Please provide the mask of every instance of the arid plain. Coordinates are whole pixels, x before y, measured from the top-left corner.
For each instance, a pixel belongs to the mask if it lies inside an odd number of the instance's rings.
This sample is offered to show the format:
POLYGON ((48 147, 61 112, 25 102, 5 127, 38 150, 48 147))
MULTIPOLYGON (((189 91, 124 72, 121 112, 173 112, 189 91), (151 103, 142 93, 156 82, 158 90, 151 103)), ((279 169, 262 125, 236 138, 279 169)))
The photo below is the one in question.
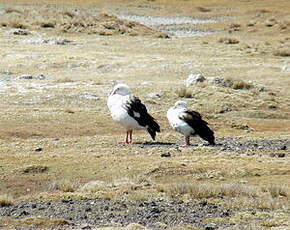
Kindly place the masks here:
POLYGON ((0 228, 5 229, 95 229, 99 228, 114 229, 290 229, 290 41, 290 2, 285 0, 198 1, 184 0, 163 1, 159 0, 79 1, 22 1, 0 1, 0 142, 0 228), (134 145, 117 145, 125 136, 124 130, 112 121, 106 103, 108 94, 115 82, 126 82, 160 124, 161 132, 154 143, 146 132, 138 131, 134 133, 134 145), (171 130, 166 119, 166 110, 178 100, 186 100, 192 109, 200 112, 215 132, 217 147, 206 146, 200 138, 194 138, 192 147, 180 147, 183 140, 181 135, 171 130), (185 81, 190 74, 202 74, 206 81, 186 86, 185 81), (97 205, 108 208, 98 210, 97 205))

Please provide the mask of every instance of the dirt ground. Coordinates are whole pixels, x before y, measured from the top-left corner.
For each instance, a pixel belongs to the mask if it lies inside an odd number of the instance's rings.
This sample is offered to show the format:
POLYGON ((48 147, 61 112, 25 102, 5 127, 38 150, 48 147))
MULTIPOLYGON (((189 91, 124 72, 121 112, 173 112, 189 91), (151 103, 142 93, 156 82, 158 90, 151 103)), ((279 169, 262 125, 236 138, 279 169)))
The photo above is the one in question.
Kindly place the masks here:
POLYGON ((76 1, 42 1, 21 0, 17 1, 0 1, 0 135, 0 229, 94 229, 98 228, 119 229, 290 229, 290 159, 290 3, 286 0, 200 1, 182 0, 164 1, 160 0, 76 1), (107 95, 116 82, 125 82, 142 101, 161 126, 161 132, 154 143, 144 131, 134 131, 134 145, 118 145, 119 141, 125 137, 124 130, 112 121, 106 105, 107 95), (217 147, 206 146, 200 138, 192 138, 192 147, 181 147, 183 137, 171 130, 166 119, 166 111, 178 100, 186 100, 192 109, 200 112, 215 132, 217 147), (204 82, 186 86, 185 81, 190 74, 201 74, 206 78, 204 82))

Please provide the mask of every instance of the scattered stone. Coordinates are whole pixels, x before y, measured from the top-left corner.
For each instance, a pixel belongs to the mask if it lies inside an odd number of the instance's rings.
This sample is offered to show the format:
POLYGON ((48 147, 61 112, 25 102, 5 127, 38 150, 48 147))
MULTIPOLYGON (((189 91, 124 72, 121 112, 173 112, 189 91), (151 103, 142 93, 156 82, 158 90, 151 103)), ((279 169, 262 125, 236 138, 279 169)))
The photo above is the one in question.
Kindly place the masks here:
POLYGON ((282 145, 280 149, 283 150, 287 150, 287 146, 285 145, 283 145, 283 147, 282 145))
POLYGON ((150 85, 154 84, 150 81, 145 81, 140 84, 142 85, 144 86, 145 85, 150 85))
POLYGON ((35 77, 35 79, 40 80, 45 80, 47 78, 42 74, 38 75, 35 77))
POLYGON ((271 153, 270 156, 273 157, 283 158, 287 155, 284 153, 271 153))
MULTIPOLYGON (((176 199, 164 199, 133 200, 120 200, 96 198, 97 199, 66 199, 62 201, 53 202, 48 206, 46 202, 40 200, 28 201, 22 201, 9 206, 0 208, 0 217, 13 216, 20 216, 24 210, 27 216, 46 216, 52 218, 62 218, 70 221, 79 229, 81 226, 86 228, 85 224, 96 226, 113 226, 120 227, 120 224, 129 230, 162 229, 167 226, 190 225, 198 226, 203 228, 209 224, 203 223, 204 218, 216 218, 223 217, 224 208, 214 205, 209 203, 203 206, 197 203, 193 202, 186 203, 176 199), (37 208, 32 208, 30 204, 33 202, 37 208), (84 212, 88 207, 90 211, 84 212), (43 210, 39 208, 44 207, 43 210)), ((227 227, 230 225, 226 224, 219 224, 219 228, 227 227)))
POLYGON ((170 152, 165 152, 167 153, 163 153, 159 156, 164 157, 171 157, 171 156, 170 152))
POLYGON ((9 31, 8 30, 8 34, 13 35, 19 35, 24 36, 32 34, 31 33, 31 32, 21 29, 13 29, 9 31))
POLYGON ((156 99, 161 98, 162 95, 163 94, 154 92, 152 93, 147 94, 147 95, 149 98, 156 99))
POLYGON ((28 74, 24 74, 20 76, 19 75, 19 79, 32 80, 33 79, 40 80, 44 80, 47 78, 42 74, 38 75, 34 77, 33 75, 28 74))
POLYGON ((212 223, 210 223, 206 225, 204 229, 207 230, 214 230, 218 228, 216 224, 212 223))
POLYGON ((20 76, 19 79, 24 79, 29 80, 33 79, 33 76, 29 74, 24 74, 20 76))
POLYGON ((37 36, 39 37, 34 37, 27 39, 23 41, 24 43, 33 44, 40 44, 57 45, 64 45, 73 44, 73 42, 69 40, 61 38, 54 38, 42 39, 44 38, 37 36))
POLYGON ((201 74, 190 74, 186 80, 186 86, 188 87, 194 84, 200 83, 205 81, 207 79, 201 74))
POLYGON ((35 150, 36 152, 40 152, 44 149, 40 147, 38 148, 36 148, 35 150))
POLYGON ((92 94, 88 92, 86 92, 83 94, 83 98, 94 100, 99 100, 100 98, 96 95, 92 94))
POLYGON ((282 66, 281 69, 283 71, 290 71, 290 66, 282 66))
POLYGON ((239 42, 240 41, 234 38, 221 38, 217 41, 220 43, 229 44, 227 45, 238 44, 239 42))

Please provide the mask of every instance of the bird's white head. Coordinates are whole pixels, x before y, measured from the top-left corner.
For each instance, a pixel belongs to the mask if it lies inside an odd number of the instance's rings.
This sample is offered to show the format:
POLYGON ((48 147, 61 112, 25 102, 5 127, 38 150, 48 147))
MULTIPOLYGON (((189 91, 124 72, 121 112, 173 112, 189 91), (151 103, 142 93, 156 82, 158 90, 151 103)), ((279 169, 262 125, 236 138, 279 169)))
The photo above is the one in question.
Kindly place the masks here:
POLYGON ((187 103, 184 101, 178 100, 180 101, 178 101, 175 103, 174 108, 187 108, 187 103))
POLYGON ((130 94, 130 90, 128 86, 129 85, 123 84, 117 84, 117 86, 116 84, 110 94, 111 95, 117 94, 120 95, 125 96, 129 94, 130 94))

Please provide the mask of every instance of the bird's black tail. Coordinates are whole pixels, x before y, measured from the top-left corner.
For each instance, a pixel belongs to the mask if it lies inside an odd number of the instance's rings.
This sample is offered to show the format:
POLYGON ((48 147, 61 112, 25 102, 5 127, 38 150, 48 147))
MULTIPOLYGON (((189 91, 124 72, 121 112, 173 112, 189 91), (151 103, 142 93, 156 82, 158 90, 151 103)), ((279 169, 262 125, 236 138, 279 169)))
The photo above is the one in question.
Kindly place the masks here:
POLYGON ((147 122, 146 127, 148 132, 152 138, 154 140, 155 140, 156 132, 160 132, 160 127, 159 125, 151 115, 147 114, 148 116, 146 120, 147 122))
POLYGON ((198 134, 201 138, 205 140, 211 145, 215 145, 215 141, 214 132, 210 129, 205 121, 204 120, 200 126, 199 127, 197 131, 196 129, 196 134, 198 134))

